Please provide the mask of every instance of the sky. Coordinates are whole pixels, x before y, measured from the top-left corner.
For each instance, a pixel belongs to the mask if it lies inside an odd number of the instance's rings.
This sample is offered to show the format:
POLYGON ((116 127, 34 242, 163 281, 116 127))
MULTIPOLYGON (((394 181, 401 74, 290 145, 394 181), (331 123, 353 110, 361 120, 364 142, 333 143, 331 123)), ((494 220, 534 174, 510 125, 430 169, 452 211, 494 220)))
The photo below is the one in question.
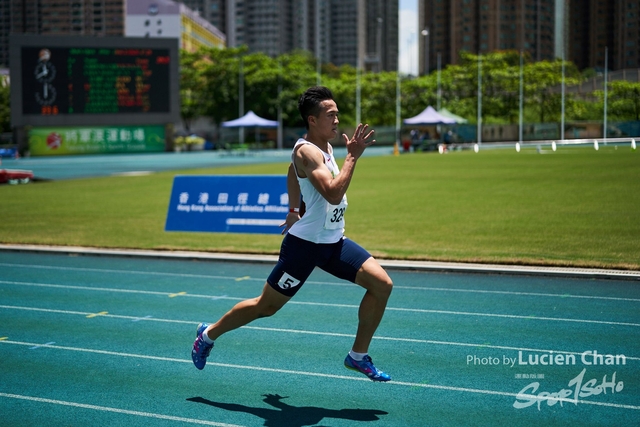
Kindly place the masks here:
POLYGON ((418 24, 418 12, 417 0, 399 0, 399 68, 401 73, 405 73, 417 75, 418 65, 418 24))

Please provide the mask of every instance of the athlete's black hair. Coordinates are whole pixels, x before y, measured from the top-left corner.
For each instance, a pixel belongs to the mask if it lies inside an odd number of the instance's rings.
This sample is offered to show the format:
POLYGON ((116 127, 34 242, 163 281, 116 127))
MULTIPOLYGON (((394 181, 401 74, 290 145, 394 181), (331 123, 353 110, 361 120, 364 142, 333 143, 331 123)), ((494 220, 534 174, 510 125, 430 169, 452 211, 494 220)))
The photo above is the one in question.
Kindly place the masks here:
POLYGON ((298 109, 305 125, 306 129, 309 129, 308 118, 311 115, 317 118, 321 111, 320 103, 326 100, 333 100, 333 94, 328 88, 321 86, 314 86, 305 91, 299 98, 298 109))

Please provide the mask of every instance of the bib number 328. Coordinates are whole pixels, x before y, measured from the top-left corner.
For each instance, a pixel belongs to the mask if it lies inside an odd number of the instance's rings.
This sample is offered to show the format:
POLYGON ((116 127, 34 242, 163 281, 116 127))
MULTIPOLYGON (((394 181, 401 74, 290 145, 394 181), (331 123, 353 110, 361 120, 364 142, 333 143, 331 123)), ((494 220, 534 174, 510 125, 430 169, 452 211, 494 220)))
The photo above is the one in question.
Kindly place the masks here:
POLYGON ((330 220, 331 223, 337 223, 341 221, 342 221, 346 207, 338 207, 334 209, 333 210, 333 214, 331 219, 330 220))
POLYGON ((338 205, 331 205, 328 210, 326 219, 325 224, 325 229, 333 229, 344 228, 344 215, 346 211, 347 207, 346 201, 344 201, 338 205))

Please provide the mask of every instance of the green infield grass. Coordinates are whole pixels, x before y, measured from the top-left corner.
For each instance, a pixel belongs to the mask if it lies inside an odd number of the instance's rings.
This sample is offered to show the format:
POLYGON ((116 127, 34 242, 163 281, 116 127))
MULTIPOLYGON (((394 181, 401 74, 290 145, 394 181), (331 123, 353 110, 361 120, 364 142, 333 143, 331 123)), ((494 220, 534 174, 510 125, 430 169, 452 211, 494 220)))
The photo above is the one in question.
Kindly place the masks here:
MULTIPOLYGON (((513 149, 452 152, 447 154, 417 153, 397 156, 367 157, 360 159, 348 193, 347 234, 379 258, 640 269, 640 154, 624 147, 603 146, 597 151, 592 148, 562 148, 555 152, 537 153, 535 149, 526 149, 517 154, 513 149)), ((144 176, 126 176, 59 181, 0 187, 0 242, 9 243, 168 250, 187 250, 276 254, 282 237, 270 235, 165 232, 164 228, 173 177, 178 174, 286 174, 287 165, 283 163, 157 173, 144 176)))

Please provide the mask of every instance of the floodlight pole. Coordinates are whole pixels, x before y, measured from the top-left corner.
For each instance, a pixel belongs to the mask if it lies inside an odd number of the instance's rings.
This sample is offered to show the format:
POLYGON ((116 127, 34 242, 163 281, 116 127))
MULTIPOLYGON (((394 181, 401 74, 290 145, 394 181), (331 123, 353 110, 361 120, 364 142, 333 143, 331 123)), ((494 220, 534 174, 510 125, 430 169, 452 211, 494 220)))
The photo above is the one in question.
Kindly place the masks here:
POLYGON ((603 131, 604 143, 607 144, 607 109, 608 99, 607 101, 608 93, 608 47, 605 47, 605 55, 604 78, 604 110, 603 131))
POLYGON ((477 140, 478 144, 482 144, 482 77, 481 79, 482 71, 482 66, 481 55, 479 51, 478 56, 478 91, 477 95, 478 101, 477 110, 477 140))
POLYGON ((399 149, 401 145, 401 80, 399 68, 399 64, 396 73, 396 148, 399 149))
POLYGON ((280 59, 278 62, 278 67, 279 71, 278 76, 278 95, 277 100, 278 98, 277 118, 278 122, 277 135, 277 149, 283 149, 283 114, 281 102, 282 84, 282 65, 280 59))
MULTIPOLYGON (((239 61, 239 77, 238 75, 239 81, 239 117, 242 117, 244 114, 244 86, 243 63, 243 58, 244 57, 240 56, 239 61)), ((241 143, 244 144, 245 140, 245 136, 244 127, 240 126, 239 129, 239 138, 241 143)))
POLYGON ((562 87, 561 85, 562 91, 562 101, 561 106, 562 104, 561 119, 560 140, 564 142, 565 136, 564 134, 565 130, 565 53, 563 47, 562 52, 562 87))
POLYGON ((356 123, 356 127, 360 122, 361 124, 361 75, 360 77, 361 71, 359 66, 357 67, 356 68, 356 123))
POLYGON ((377 52, 376 56, 377 66, 377 71, 380 72, 382 71, 382 28, 383 18, 379 17, 377 19, 377 27, 376 48, 377 52))
POLYGON ((437 69, 438 67, 437 74, 437 108, 438 112, 440 111, 441 107, 441 55, 438 51, 437 56, 437 69))
POLYGON ((521 49, 520 54, 520 60, 519 93, 519 142, 522 143, 523 141, 523 82, 523 52, 521 49))
POLYGON ((321 54, 320 31, 320 1, 315 1, 315 18, 316 38, 315 42, 316 66, 316 82, 317 86, 321 86, 321 54))
POLYGON ((424 37, 425 35, 425 68, 424 75, 428 75, 429 73, 429 65, 430 67, 429 60, 429 36, 430 36, 429 32, 429 28, 428 26, 420 32, 424 37))

